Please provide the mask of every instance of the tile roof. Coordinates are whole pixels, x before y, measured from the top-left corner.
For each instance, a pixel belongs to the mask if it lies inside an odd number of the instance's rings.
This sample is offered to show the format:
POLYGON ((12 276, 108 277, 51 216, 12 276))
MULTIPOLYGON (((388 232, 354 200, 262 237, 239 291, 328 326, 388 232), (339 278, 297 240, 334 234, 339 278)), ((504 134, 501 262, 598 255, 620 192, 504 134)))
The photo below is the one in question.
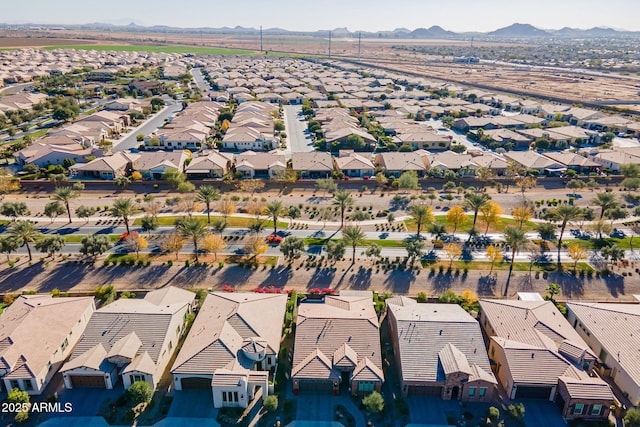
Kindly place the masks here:
POLYGON ((444 380, 446 373, 459 371, 485 378, 489 378, 494 381, 484 343, 478 322, 459 306, 455 304, 418 304, 415 300, 404 297, 395 297, 387 300, 390 322, 395 322, 399 352, 397 356, 400 366, 403 381, 428 381, 432 382, 444 380))
POLYGON ((598 378, 584 378, 580 380, 576 380, 575 378, 566 376, 559 376, 559 381, 564 384, 571 398, 585 400, 609 400, 613 401, 614 397, 610 387, 604 382, 598 378))
POLYGON ((0 361, 10 372, 6 375, 11 375, 13 370, 20 369, 23 374, 25 369, 32 372, 38 373, 45 369, 54 352, 58 350, 68 336, 72 328, 82 319, 82 314, 94 306, 93 297, 54 298, 50 295, 22 295, 0 315, 0 361))
MULTIPOLYGON (((321 368, 323 364, 331 368, 335 362, 328 357, 335 354, 353 355, 345 345, 344 350, 340 349, 345 343, 357 356, 358 366, 365 357, 381 372, 382 366, 378 320, 370 293, 353 296, 326 296, 323 302, 306 302, 299 305, 297 319, 292 376, 310 378, 316 368, 321 368), (311 368, 304 368, 310 364, 311 368)), ((324 367, 321 373, 325 379, 330 373, 324 367)))
POLYGON ((241 352, 242 348, 249 348, 257 344, 264 345, 268 354, 277 354, 280 346, 281 333, 286 307, 287 296, 279 294, 237 293, 214 292, 208 295, 170 371, 174 374, 212 374, 218 369, 240 365, 248 365, 248 362, 241 352))

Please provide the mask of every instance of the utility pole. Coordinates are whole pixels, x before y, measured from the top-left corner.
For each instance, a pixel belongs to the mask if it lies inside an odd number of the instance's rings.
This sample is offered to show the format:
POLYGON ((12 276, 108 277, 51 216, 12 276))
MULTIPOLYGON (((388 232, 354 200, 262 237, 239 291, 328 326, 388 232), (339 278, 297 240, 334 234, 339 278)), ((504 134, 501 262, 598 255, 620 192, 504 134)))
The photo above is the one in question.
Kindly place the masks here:
POLYGON ((260 28, 260 51, 261 53, 264 52, 263 47, 263 30, 261 25, 260 28))
POLYGON ((360 60, 361 56, 361 31, 359 32, 358 41, 358 60, 360 60))
POLYGON ((329 38, 328 55, 330 59, 331 57, 331 51, 332 35, 332 31, 329 31, 329 38))

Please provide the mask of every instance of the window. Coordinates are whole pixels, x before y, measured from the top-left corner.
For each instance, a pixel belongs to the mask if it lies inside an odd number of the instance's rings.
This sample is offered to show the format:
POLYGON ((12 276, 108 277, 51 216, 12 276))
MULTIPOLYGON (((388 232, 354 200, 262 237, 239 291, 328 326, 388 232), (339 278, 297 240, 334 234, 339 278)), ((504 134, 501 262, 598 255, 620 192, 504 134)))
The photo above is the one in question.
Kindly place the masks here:
POLYGON ((473 397, 475 396, 476 388, 477 387, 469 387, 468 391, 469 393, 469 397, 473 397))
POLYGON ((229 402, 233 403, 234 402, 238 402, 238 392, 230 392, 232 391, 227 392, 223 391, 222 394, 222 398, 223 402, 229 402))
POLYGON ((51 370, 52 365, 51 361, 48 361, 47 365, 47 369, 50 370, 51 370))
POLYGON ((584 404, 577 403, 576 405, 575 403, 573 414, 575 414, 579 415, 583 413, 584 408, 584 404))
POLYGON ((602 405, 600 404, 596 404, 595 406, 594 404, 591 410, 591 415, 600 415, 602 411, 602 405))
POLYGON ((130 375, 130 380, 133 385, 134 382, 141 381, 146 381, 146 379, 145 375, 130 375))
POLYGON ((479 397, 484 397, 486 395, 487 387, 480 387, 479 390, 479 397))
POLYGON ((375 390, 375 384, 374 382, 360 381, 358 384, 358 391, 361 392, 371 392, 375 390))
POLYGON ((62 342, 61 349, 64 351, 68 346, 68 340, 66 337, 63 343, 62 342))
POLYGON ((171 350, 172 348, 172 341, 170 341, 169 344, 168 349, 171 350))
POLYGON ((25 389, 25 390, 30 391, 28 390, 33 390, 33 385, 31 379, 24 379, 23 382, 25 389))
POLYGON ((11 380, 10 383, 12 388, 15 388, 20 389, 20 385, 18 380, 11 380))

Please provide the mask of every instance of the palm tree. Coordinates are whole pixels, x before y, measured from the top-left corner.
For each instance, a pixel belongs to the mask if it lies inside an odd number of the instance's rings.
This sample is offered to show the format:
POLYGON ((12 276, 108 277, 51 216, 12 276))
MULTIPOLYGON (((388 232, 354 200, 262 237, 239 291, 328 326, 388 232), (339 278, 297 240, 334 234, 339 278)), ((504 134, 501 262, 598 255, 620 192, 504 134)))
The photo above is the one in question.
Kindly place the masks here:
POLYGON ((366 244, 366 238, 364 233, 359 227, 355 227, 349 226, 344 229, 342 235, 343 235, 342 240, 345 245, 350 245, 353 251, 352 254, 352 264, 355 263, 356 246, 366 244))
POLYGON ((525 233, 522 229, 514 227, 506 227, 504 231, 504 238, 506 246, 510 248, 512 252, 511 257, 510 266, 508 276, 505 286, 503 296, 507 296, 510 280, 512 274, 513 266, 515 258, 515 254, 525 247, 529 242, 528 238, 527 238, 525 233))
POLYGON ((205 225, 195 217, 183 217, 176 222, 176 232, 182 237, 190 239, 194 247, 195 262, 198 262, 198 242, 207 235, 207 230, 205 225))
POLYGON ((563 234, 568 223, 580 219, 583 214, 582 210, 579 207, 570 205, 562 205, 548 211, 547 215, 547 219, 561 223, 560 232, 558 240, 558 249, 557 254, 558 260, 558 264, 560 264, 560 250, 561 250, 563 234))
POLYGON ((120 218, 124 221, 126 229, 127 234, 131 233, 130 232, 129 227, 129 220, 131 216, 136 214, 139 210, 137 204, 131 199, 118 198, 114 202, 113 206, 112 206, 110 211, 110 215, 115 218, 120 218))
POLYGON ((341 190, 342 191, 337 191, 334 195, 334 199, 332 204, 340 209, 341 217, 341 229, 344 225, 345 212, 349 207, 353 206, 353 199, 349 193, 341 190))
POLYGON ((266 205, 266 211, 273 221, 274 233, 273 231, 274 236, 277 232, 277 222, 280 216, 284 215, 285 213, 282 202, 278 200, 274 200, 266 205))
POLYGON ((615 194, 606 192, 604 193, 600 193, 596 194, 596 198, 591 202, 595 205, 601 207, 600 219, 604 218, 605 211, 618 207, 619 203, 617 202, 615 194))
POLYGON ((72 222, 71 215, 70 204, 70 200, 79 196, 79 194, 75 191, 74 191, 72 187, 59 187, 55 189, 53 197, 54 200, 63 203, 67 212, 69 221, 70 224, 72 222))
POLYGON ((481 208, 487 204, 491 200, 490 196, 484 193, 466 193, 464 197, 465 197, 464 206, 469 209, 473 211, 474 215, 472 228, 475 228, 476 223, 478 214, 481 208))
POLYGON ((29 243, 36 241, 41 235, 41 234, 36 228, 34 223, 30 221, 22 220, 11 223, 8 228, 8 235, 12 238, 19 243, 20 246, 25 245, 28 251, 29 261, 32 261, 32 255, 29 243))
POLYGON ((208 185, 203 185, 199 187, 196 198, 197 201, 202 203, 206 205, 207 219, 207 223, 210 224, 211 222, 210 215, 211 207, 211 203, 220 199, 220 194, 217 189, 212 186, 208 185))
POLYGON ((423 205, 415 205, 411 207, 409 213, 416 223, 417 227, 416 239, 419 239, 422 227, 434 222, 434 219, 431 207, 423 205))

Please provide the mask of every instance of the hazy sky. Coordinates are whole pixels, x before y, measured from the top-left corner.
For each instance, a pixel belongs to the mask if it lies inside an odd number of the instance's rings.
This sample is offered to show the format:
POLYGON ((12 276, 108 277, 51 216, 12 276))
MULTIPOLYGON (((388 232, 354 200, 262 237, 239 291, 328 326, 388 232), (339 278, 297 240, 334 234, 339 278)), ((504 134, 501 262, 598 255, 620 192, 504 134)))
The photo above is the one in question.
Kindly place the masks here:
POLYGON ((407 0, 169 0, 107 0, 98 2, 94 0, 21 0, 2 7, 0 22, 23 23, 77 24, 95 22, 122 24, 134 22, 140 25, 165 25, 183 27, 211 27, 236 26, 272 28, 277 27, 293 30, 308 31, 346 27, 353 31, 391 30, 400 27, 412 29, 437 25, 452 31, 490 31, 516 22, 527 23, 546 29, 558 29, 566 26, 581 28, 600 26, 631 30, 640 30, 640 1, 636 0, 407 0))

